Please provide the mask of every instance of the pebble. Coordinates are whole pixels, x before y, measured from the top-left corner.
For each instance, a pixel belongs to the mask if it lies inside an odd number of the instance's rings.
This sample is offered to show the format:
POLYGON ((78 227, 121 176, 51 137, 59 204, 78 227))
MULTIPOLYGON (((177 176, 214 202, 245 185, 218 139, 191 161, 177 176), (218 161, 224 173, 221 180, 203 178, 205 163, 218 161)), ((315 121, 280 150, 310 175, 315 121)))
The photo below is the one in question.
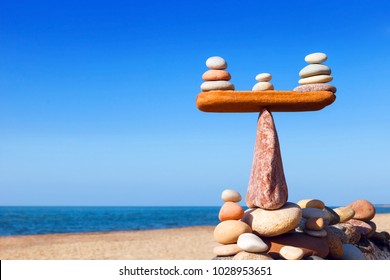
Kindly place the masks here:
POLYGON ((274 90, 274 87, 272 83, 268 82, 259 82, 257 83, 253 86, 252 91, 259 91, 274 90))
POLYGON ((223 244, 227 244, 236 243, 238 239, 239 236, 244 233, 251 233, 252 231, 250 227, 245 223, 240 221, 234 220, 227 220, 229 221, 224 221, 218 224, 215 229, 214 232, 214 239, 219 243, 223 244))
POLYGON ((235 88, 233 84, 228 81, 206 81, 201 84, 201 90, 203 91, 222 90, 234 90, 235 88))
POLYGON ((244 233, 239 236, 237 243, 238 247, 243 250, 247 252, 256 253, 260 253, 264 252, 268 250, 268 246, 264 243, 262 239, 256 235, 252 233, 244 233))
POLYGON ((375 233, 377 228, 377 226, 374 222, 370 221, 367 221, 369 222, 365 222, 372 228, 372 231, 366 235, 367 238, 371 238, 375 233))
POLYGON ((338 214, 332 209, 326 206, 325 206, 323 210, 327 215, 326 220, 325 218, 325 223, 329 225, 333 225, 338 223, 340 222, 340 218, 338 214))
POLYGON ((305 259, 308 260, 325 260, 323 258, 316 256, 309 256, 305 259))
POLYGON ((307 84, 320 83, 324 83, 329 82, 333 80, 333 77, 329 75, 316 75, 318 76, 313 76, 305 78, 300 79, 298 82, 302 85, 307 84))
POLYGON ((327 232, 324 229, 320 230, 311 230, 305 229, 304 232, 309 235, 315 237, 321 237, 319 238, 325 237, 327 236, 327 232))
POLYGON ((273 259, 270 255, 263 253, 251 253, 243 251, 241 252, 240 252, 232 258, 234 259, 232 260, 273 260, 273 259))
POLYGON ((327 213, 317 208, 303 208, 302 211, 302 216, 307 219, 312 218, 317 218, 322 217, 320 218, 326 219, 327 217, 327 213))
POLYGON ((236 245, 238 244, 229 244, 227 245, 222 245, 214 247, 213 253, 217 256, 230 256, 235 255, 241 251, 243 251, 236 245))
MULTIPOLYGON (((254 154, 251 173, 246 196, 246 203, 249 208, 253 208, 258 207, 269 210, 273 210, 281 208, 287 201, 288 195, 288 190, 285 178, 279 142, 274 120, 271 113, 267 108, 262 109, 258 119, 254 154)), ((295 206, 300 210, 299 206, 295 206)))
POLYGON ((275 210, 267 210, 259 208, 256 208, 246 212, 242 220, 244 222, 248 224, 252 228, 253 232, 261 236, 277 236, 288 232, 294 229, 299 223, 301 219, 301 208, 296 204, 287 202, 282 208, 275 210))
POLYGON ((371 226, 367 223, 363 221, 355 219, 350 219, 350 220, 346 222, 346 223, 351 225, 355 227, 356 229, 361 235, 366 237, 367 235, 371 234, 373 230, 371 226))
POLYGON ((305 228, 305 226, 307 219, 303 218, 302 217, 299 223, 295 229, 296 232, 303 232, 305 228))
POLYGON ((324 229, 325 223, 324 224, 324 219, 320 217, 313 217, 315 218, 310 218, 306 220, 305 227, 306 229, 311 230, 318 231, 324 229))
POLYGON ((356 244, 360 241, 361 237, 361 235, 355 227, 350 224, 344 223, 340 223, 332 226, 342 230, 345 234, 345 240, 342 240, 343 243, 348 244, 356 244))
POLYGON ((341 207, 333 209, 339 216, 340 217, 340 221, 339 222, 343 223, 353 218, 355 214, 355 212, 352 208, 348 207, 341 207))
POLYGON ((229 189, 227 189, 222 192, 221 199, 225 202, 240 202, 242 198, 239 192, 229 189))
POLYGON ((324 91, 330 91, 336 94, 337 88, 330 84, 320 83, 314 83, 312 84, 300 85, 293 89, 293 91, 300 92, 307 92, 324 91))
POLYGON ((364 255, 358 248, 350 244, 343 244, 343 253, 340 259, 345 260, 366 260, 365 256, 364 255))
POLYGON ((300 71, 299 74, 300 77, 303 78, 319 75, 329 75, 331 74, 331 70, 328 66, 321 64, 309 64, 300 71))
POLYGON ((333 231, 328 228, 326 229, 327 233, 327 240, 329 248, 329 253, 328 257, 332 258, 333 259, 340 259, 343 253, 343 244, 340 239, 333 231))
POLYGON ((269 73, 261 73, 257 75, 255 79, 259 82, 267 82, 271 80, 272 79, 272 75, 269 73))
POLYGON ((211 69, 218 70, 222 70, 227 68, 227 64, 225 60, 221 57, 217 56, 215 56, 208 58, 206 61, 206 66, 211 69))
POLYGON ((343 244, 347 244, 348 238, 348 237, 344 231, 340 228, 335 226, 330 226, 325 229, 328 231, 328 235, 330 230, 331 232, 332 230, 332 234, 336 236, 341 242, 343 244))
POLYGON ((312 64, 317 63, 321 63, 326 61, 327 59, 327 55, 325 53, 317 52, 318 53, 313 53, 306 56, 305 59, 306 62, 312 64))
POLYGON ((217 257, 213 257, 212 260, 232 260, 233 258, 233 256, 215 256, 217 257))
POLYGON ((225 202, 221 208, 219 212, 219 216, 218 217, 220 221, 233 220, 237 220, 241 219, 244 215, 244 209, 238 204, 234 202, 225 202))
POLYGON ((326 238, 319 238, 310 236, 303 233, 299 233, 295 232, 295 233, 284 234, 279 236, 272 237, 262 238, 265 243, 269 246, 268 254, 274 258, 278 258, 279 256, 280 249, 285 246, 291 246, 301 248, 304 252, 305 256, 315 255, 324 258, 328 255, 329 251, 328 242, 327 244, 326 238))
POLYGON ((303 199, 296 203, 302 208, 311 208, 324 209, 325 205, 321 200, 315 199, 303 199))
POLYGON ((212 81, 223 80, 228 81, 232 78, 231 77, 230 73, 224 70, 208 70, 202 75, 202 79, 205 81, 212 81))
POLYGON ((304 255, 304 251, 300 248, 295 247, 291 246, 285 246, 281 248, 279 253, 284 259, 289 260, 298 260, 302 259, 304 255))
POLYGON ((374 218, 376 212, 375 208, 373 204, 367 200, 358 200, 348 205, 348 207, 352 208, 355 212, 355 214, 353 218, 356 219, 364 221, 369 221, 374 218))

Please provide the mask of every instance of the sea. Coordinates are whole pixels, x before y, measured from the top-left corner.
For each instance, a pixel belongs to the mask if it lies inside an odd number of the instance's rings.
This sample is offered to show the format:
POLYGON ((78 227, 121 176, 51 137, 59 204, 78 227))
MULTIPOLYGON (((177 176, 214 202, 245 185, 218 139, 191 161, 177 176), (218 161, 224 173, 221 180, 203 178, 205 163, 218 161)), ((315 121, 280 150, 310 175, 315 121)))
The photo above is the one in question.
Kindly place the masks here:
MULTIPOLYGON (((84 207, 64 206, 60 207, 54 206, 46 206, 42 207, 30 206, 2 206, 0 209, 0 236, 34 235, 39 234, 73 233, 94 232, 101 232, 174 228, 197 226, 213 226, 219 223, 218 216, 220 207, 84 207)), ((377 213, 390 213, 390 205, 376 206, 377 213)))

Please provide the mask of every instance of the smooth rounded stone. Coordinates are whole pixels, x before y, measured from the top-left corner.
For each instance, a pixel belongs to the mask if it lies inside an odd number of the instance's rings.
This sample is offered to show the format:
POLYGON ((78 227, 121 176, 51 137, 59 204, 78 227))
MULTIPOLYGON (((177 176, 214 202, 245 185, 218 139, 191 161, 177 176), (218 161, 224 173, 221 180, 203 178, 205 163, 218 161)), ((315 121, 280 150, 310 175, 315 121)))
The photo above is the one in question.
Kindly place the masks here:
POLYGON ((304 232, 305 226, 307 219, 303 218, 302 217, 300 221, 295 229, 296 232, 304 232))
POLYGON ((305 259, 308 260, 323 260, 325 259, 317 256, 309 256, 305 259))
POLYGON ((201 90, 203 91, 222 90, 234 90, 235 88, 233 84, 228 81, 206 81, 201 84, 201 90))
POLYGON ((252 253, 243 251, 241 252, 240 252, 233 257, 233 260, 273 260, 273 258, 269 255, 265 253, 252 253))
POLYGON ((213 260, 232 260, 233 258, 233 256, 217 256, 213 258, 211 259, 213 260))
POLYGON ((319 238, 325 237, 327 236, 327 232, 323 229, 321 230, 311 230, 305 229, 304 232, 305 233, 311 236, 316 237, 321 237, 319 238))
POLYGON ((225 202, 240 202, 242 198, 239 192, 229 189, 227 189, 222 192, 221 199, 225 202))
POLYGON ((310 230, 318 231, 324 229, 325 223, 323 218, 319 217, 313 217, 315 218, 310 218, 306 220, 305 227, 305 229, 310 230))
POLYGON ((301 79, 297 82, 302 85, 308 84, 319 83, 325 83, 329 82, 333 80, 333 77, 329 75, 316 75, 318 76, 313 76, 301 79))
POLYGON ((219 243, 223 244, 227 244, 236 243, 238 239, 239 236, 244 233, 251 233, 252 231, 250 227, 245 223, 240 221, 234 220, 227 220, 229 221, 224 221, 218 224, 215 229, 214 232, 214 239, 219 243))
POLYGON ((224 70, 208 70, 202 75, 202 79, 205 81, 212 81, 223 80, 228 81, 232 78, 231 77, 230 73, 224 70))
POLYGON ((302 216, 307 219, 312 218, 317 218, 322 217, 320 218, 326 219, 327 218, 327 214, 323 211, 319 209, 315 208, 303 208, 302 211, 302 216))
POLYGON ((331 70, 328 66, 321 64, 309 64, 300 71, 299 74, 300 77, 303 78, 319 75, 329 75, 331 74, 331 70))
POLYGON ((306 62, 312 64, 325 62, 327 59, 327 55, 325 53, 317 52, 318 53, 313 53, 306 56, 305 59, 306 62))
POLYGON ((237 243, 238 247, 247 252, 256 253, 260 253, 264 252, 268 250, 268 246, 264 243, 262 239, 256 235, 252 233, 245 233, 240 235, 237 241, 237 243))
POLYGON ((282 247, 287 246, 291 246, 295 247, 300 248, 304 251, 304 256, 307 257, 311 255, 315 255, 324 258, 328 255, 329 249, 326 238, 320 238, 314 237, 301 233, 295 232, 273 237, 267 237, 262 239, 269 247, 268 254, 275 259, 279 257, 279 253, 282 247))
POLYGON ((255 79, 259 82, 267 82, 271 80, 272 79, 272 75, 269 73, 261 73, 257 75, 255 79))
POLYGON ((356 247, 354 245, 348 244, 343 244, 343 253, 340 259, 345 260, 366 260, 366 258, 362 252, 356 247))
POLYGON ((341 241, 345 244, 356 244, 360 241, 361 237, 361 235, 358 231, 353 225, 345 223, 340 223, 332 226, 341 229, 345 234, 345 238, 346 238, 345 242, 341 241))
POLYGON ((340 222, 340 218, 338 214, 332 209, 326 206, 325 206, 323 210, 327 215, 327 217, 325 219, 325 223, 329 225, 333 225, 338 223, 340 222))
POLYGON ((234 202, 225 202, 221 208, 219 212, 219 216, 218 217, 220 221, 233 220, 240 220, 244 215, 244 209, 238 204, 234 202))
POLYGON ((311 208, 324 209, 325 205, 321 200, 315 199, 304 199, 297 202, 297 204, 302 208, 311 208))
POLYGON ((250 211, 246 212, 242 220, 244 222, 248 224, 252 228, 253 232, 261 236, 277 236, 288 232, 294 229, 299 224, 301 217, 301 208, 297 205, 293 203, 287 202, 282 208, 275 210, 267 210, 259 208, 253 209, 250 211))
POLYGON ((304 255, 304 251, 300 248, 299 248, 292 246, 284 246, 280 249, 280 253, 279 251, 280 256, 287 260, 298 260, 302 259, 304 255))
POLYGON ((272 83, 268 82, 259 82, 257 83, 253 86, 252 91, 259 91, 274 90, 274 87, 272 83))
POLYGON ((243 251, 236 245, 238 244, 229 244, 227 245, 222 245, 214 247, 213 252, 216 256, 231 256, 235 255, 241 251, 243 251))
POLYGON ((330 91, 336 94, 337 88, 330 84, 320 83, 314 83, 312 84, 307 84, 298 86, 293 89, 293 91, 300 92, 307 92, 324 91, 330 91))
POLYGON ((348 207, 339 207, 334 209, 333 208, 334 212, 335 212, 339 215, 340 219, 340 223, 343 223, 353 218, 355 214, 355 212, 352 208, 348 207))
POLYGON ((343 244, 348 244, 348 237, 345 232, 341 229, 335 226, 330 226, 325 229, 328 231, 328 235, 330 230, 331 232, 332 230, 332 234, 336 236, 341 242, 343 244))
POLYGON ((222 70, 227 68, 227 62, 222 57, 216 56, 215 56, 208 58, 206 61, 206 66, 211 69, 218 70, 222 70))
POLYGON ((356 219, 364 221, 369 221, 375 217, 376 211, 374 205, 372 204, 367 200, 358 200, 348 205, 348 207, 352 208, 355 212, 355 214, 353 218, 356 219))
POLYGON ((328 257, 334 259, 340 259, 343 253, 343 244, 339 237, 334 233, 334 231, 328 228, 326 228, 327 234, 327 240, 329 248, 329 253, 328 257))
POLYGON ((363 221, 355 219, 351 219, 346 222, 346 223, 351 225, 355 227, 360 234, 365 237, 371 233, 372 233, 372 228, 369 224, 363 221))

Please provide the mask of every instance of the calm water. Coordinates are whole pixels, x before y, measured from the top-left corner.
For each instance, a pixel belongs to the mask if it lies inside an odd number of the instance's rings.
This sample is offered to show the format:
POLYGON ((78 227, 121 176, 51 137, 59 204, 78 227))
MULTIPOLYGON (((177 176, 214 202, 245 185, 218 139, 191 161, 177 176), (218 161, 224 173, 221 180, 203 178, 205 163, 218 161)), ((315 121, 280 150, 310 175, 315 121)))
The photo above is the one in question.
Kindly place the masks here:
MULTIPOLYGON (((0 207, 0 236, 38 234, 63 233, 92 232, 118 231, 125 230, 136 230, 183 227, 205 225, 214 225, 218 224, 218 217, 219 207, 0 207)), ((390 207, 377 207, 377 213, 390 213, 390 207)))

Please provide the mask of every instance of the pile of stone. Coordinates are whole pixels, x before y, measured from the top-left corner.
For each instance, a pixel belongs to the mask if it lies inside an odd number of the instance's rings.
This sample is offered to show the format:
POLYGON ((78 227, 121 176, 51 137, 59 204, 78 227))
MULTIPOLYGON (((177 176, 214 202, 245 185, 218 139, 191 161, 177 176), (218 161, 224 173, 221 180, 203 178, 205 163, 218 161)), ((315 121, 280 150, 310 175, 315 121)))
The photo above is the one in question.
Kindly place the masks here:
POLYGON ((272 75, 268 73, 261 73, 257 75, 255 79, 256 79, 257 83, 253 86, 252 91, 259 91, 274 90, 274 87, 272 83, 270 82, 272 78, 272 75))
POLYGON ((333 80, 333 76, 330 76, 331 72, 330 68, 322 63, 327 60, 327 55, 324 53, 313 53, 305 56, 305 61, 309 64, 300 71, 298 75, 302 78, 298 82, 302 85, 295 88, 294 87, 294 91, 300 92, 321 91, 332 91, 334 94, 336 91, 336 87, 326 83, 333 80))
POLYGON ((225 70, 227 67, 227 62, 221 57, 217 56, 213 56, 206 60, 206 65, 210 70, 207 71, 201 76, 204 81, 201 85, 201 89, 204 93, 206 91, 221 90, 233 90, 235 89, 234 85, 230 82, 231 76, 229 72, 225 70))
POLYGON ((295 203, 287 202, 280 208, 276 210, 269 210, 258 208, 250 208, 244 212, 242 208, 237 204, 237 199, 229 198, 226 193, 234 194, 235 198, 240 197, 238 192, 231 190, 225 190, 222 196, 225 203, 222 207, 219 216, 221 223, 215 228, 214 235, 215 240, 223 245, 214 248, 215 259, 252 260, 271 260, 275 259, 296 260, 302 259, 311 260, 335 259, 350 260, 363 260, 367 258, 361 244, 367 243, 377 243, 381 240, 389 242, 390 235, 386 232, 377 233, 375 224, 371 221, 375 214, 375 208, 368 200, 358 200, 346 206, 333 209, 326 206, 320 199, 305 199, 295 203))

